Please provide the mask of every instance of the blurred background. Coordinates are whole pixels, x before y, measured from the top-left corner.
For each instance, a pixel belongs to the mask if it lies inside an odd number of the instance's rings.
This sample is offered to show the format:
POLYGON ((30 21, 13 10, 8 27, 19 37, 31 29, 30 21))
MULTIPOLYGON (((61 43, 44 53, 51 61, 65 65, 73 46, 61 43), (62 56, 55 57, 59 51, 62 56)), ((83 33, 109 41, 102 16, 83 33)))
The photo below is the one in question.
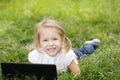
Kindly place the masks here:
MULTIPOLYGON (((27 57, 29 51, 26 47, 31 44, 32 44, 34 36, 35 24, 45 18, 49 18, 54 19, 60 22, 64 28, 67 36, 71 39, 72 43, 73 48, 78 48, 84 45, 85 40, 90 40, 94 38, 99 38, 101 41, 99 48, 91 55, 79 60, 79 64, 81 69, 81 74, 74 79, 77 80, 120 80, 120 27, 120 0, 0 0, 0 62, 28 62, 27 57)), ((59 75, 58 76, 60 80, 72 80, 72 75, 66 72, 59 75)), ((0 78, 2 76, 1 72, 0 74, 0 78)))

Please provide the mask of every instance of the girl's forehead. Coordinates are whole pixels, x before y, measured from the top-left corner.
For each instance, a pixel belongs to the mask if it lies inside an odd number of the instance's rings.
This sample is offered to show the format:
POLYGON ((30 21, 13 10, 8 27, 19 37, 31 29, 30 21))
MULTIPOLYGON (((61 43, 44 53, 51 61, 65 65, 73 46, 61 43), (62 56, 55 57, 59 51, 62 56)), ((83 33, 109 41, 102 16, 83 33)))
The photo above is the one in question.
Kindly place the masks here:
POLYGON ((48 38, 52 38, 56 37, 57 38, 61 38, 61 36, 57 30, 53 28, 49 28, 49 30, 47 27, 46 29, 42 29, 40 32, 40 37, 41 39, 48 38))
POLYGON ((44 27, 40 29, 39 32, 41 38, 43 39, 44 38, 57 37, 61 38, 62 40, 64 37, 64 32, 63 32, 60 30, 56 28, 52 27, 53 28, 49 27, 44 27))
POLYGON ((58 33, 59 35, 59 30, 58 30, 55 28, 42 28, 38 31, 41 33, 47 33, 45 34, 50 33, 56 33, 54 34, 58 33))
POLYGON ((57 32, 61 30, 58 29, 53 27, 43 27, 39 29, 40 32, 45 31, 53 31, 57 32))
POLYGON ((39 32, 41 36, 44 32, 45 36, 46 34, 50 35, 47 33, 52 33, 57 34, 62 37, 65 35, 63 30, 59 28, 53 27, 41 27, 40 29, 39 27, 39 32))

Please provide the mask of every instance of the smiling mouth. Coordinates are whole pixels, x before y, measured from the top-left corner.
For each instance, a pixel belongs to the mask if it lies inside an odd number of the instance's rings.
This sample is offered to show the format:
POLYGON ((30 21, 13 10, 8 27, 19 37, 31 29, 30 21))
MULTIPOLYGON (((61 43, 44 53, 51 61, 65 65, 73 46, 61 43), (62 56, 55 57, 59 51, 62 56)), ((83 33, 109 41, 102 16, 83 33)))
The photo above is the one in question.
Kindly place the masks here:
POLYGON ((55 48, 49 48, 48 51, 53 52, 57 49, 55 48))

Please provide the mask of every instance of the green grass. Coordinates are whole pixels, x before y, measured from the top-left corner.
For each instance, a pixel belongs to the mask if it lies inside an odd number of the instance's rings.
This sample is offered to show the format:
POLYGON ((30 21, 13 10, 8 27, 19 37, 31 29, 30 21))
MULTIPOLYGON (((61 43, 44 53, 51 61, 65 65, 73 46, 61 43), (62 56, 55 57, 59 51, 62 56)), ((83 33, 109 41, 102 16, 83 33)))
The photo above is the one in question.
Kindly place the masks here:
MULTIPOLYGON (((77 76, 74 80, 119 80, 120 78, 120 50, 119 52, 120 44, 120 4, 120 0, 67 0, 1 0, 0 3, 0 62, 28 62, 27 57, 27 56, 29 52, 26 48, 26 46, 32 43, 34 35, 34 26, 37 22, 46 17, 50 18, 55 19, 61 23, 65 29, 67 35, 71 40, 74 48, 78 48, 82 46, 86 40, 89 40, 95 38, 99 38, 101 41, 99 48, 91 55, 79 60, 80 70, 81 68, 81 74, 77 76)), ((58 77, 62 80, 72 80, 73 75, 70 74, 66 72, 66 73, 59 74, 58 77)), ((1 76, 1 70, 0 68, 0 78, 1 76)))

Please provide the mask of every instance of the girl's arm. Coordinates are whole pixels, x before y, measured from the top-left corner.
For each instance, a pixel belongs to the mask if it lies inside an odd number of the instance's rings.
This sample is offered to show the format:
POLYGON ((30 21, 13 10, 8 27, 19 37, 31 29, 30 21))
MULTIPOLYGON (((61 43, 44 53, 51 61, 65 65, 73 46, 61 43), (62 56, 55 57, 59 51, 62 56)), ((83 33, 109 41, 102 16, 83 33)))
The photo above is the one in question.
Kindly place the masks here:
POLYGON ((72 60, 68 67, 70 71, 70 72, 79 74, 80 73, 80 69, 78 65, 76 64, 74 60, 72 60))

